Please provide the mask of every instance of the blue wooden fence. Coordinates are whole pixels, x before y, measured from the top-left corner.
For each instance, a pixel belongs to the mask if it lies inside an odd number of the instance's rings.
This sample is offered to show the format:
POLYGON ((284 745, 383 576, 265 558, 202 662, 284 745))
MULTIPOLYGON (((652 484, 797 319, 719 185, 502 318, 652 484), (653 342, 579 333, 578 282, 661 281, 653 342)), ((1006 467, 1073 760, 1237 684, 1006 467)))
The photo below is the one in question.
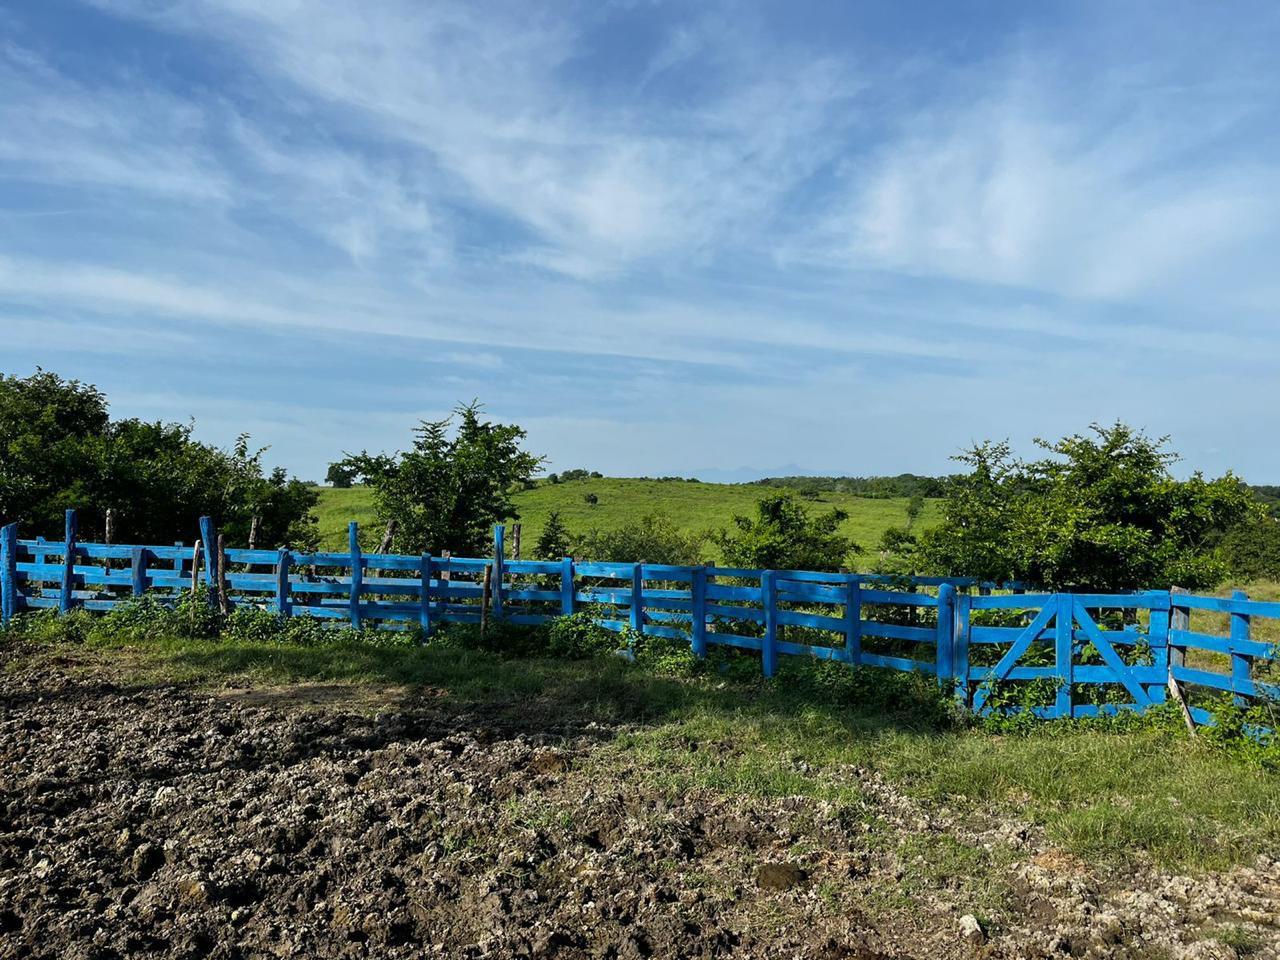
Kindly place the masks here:
POLYGON ((1202 704, 1209 694, 1230 693, 1241 703, 1280 697, 1280 688, 1267 682, 1278 649, 1251 637, 1253 623, 1264 618, 1280 619, 1280 603, 1255 602, 1238 592, 1231 600, 1165 591, 1110 595, 1027 593, 963 578, 901 578, 870 574, 586 562, 513 560, 505 557, 502 527, 496 528, 494 556, 481 558, 364 554, 352 522, 347 552, 221 549, 212 520, 201 518, 199 543, 164 547, 78 543, 74 511, 68 511, 62 540, 20 540, 16 523, 0 529, 0 615, 5 623, 22 610, 108 610, 129 597, 151 595, 172 601, 201 579, 214 604, 269 609, 282 616, 313 616, 358 628, 422 631, 425 638, 442 622, 480 623, 486 569, 491 582, 489 617, 519 624, 537 624, 584 610, 602 627, 636 637, 664 637, 687 643, 699 657, 718 644, 760 653, 763 674, 773 676, 780 656, 805 656, 849 664, 930 674, 978 713, 1008 705, 1011 691, 1027 692, 1018 702, 1046 718, 1094 716, 1124 710, 1142 711, 1174 694, 1185 699, 1196 723, 1211 719, 1202 704), (1230 618, 1226 636, 1191 627, 1212 615, 1230 618))

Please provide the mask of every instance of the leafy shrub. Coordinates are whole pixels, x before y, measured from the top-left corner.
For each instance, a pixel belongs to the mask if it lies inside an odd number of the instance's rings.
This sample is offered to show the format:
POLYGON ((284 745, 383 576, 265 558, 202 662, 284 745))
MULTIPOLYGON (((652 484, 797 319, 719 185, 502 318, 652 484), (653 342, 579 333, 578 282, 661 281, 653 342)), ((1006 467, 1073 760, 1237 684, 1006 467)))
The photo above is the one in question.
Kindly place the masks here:
POLYGON ((594 529, 578 539, 574 551, 576 556, 596 562, 642 563, 678 565, 696 565, 702 563, 705 537, 684 531, 665 515, 654 513, 607 531, 594 529))
POLYGON ((620 647, 619 636, 595 623, 590 614, 582 612, 553 620, 547 627, 547 652, 552 656, 567 659, 586 659, 611 654, 620 647))
POLYGON ((839 570, 851 556, 861 552, 860 548, 837 531, 849 514, 839 508, 811 516, 791 493, 776 493, 762 498, 757 502, 755 517, 734 515, 732 528, 720 531, 714 538, 728 566, 756 569, 839 570))

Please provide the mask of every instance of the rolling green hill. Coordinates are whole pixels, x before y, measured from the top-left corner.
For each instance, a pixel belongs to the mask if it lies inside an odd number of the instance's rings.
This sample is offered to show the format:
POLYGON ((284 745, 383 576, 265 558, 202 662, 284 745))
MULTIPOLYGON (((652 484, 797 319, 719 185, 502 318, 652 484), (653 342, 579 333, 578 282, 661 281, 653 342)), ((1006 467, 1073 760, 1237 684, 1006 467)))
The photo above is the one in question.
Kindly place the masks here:
MULTIPOLYGON (((516 495, 526 550, 531 549, 551 511, 558 511, 572 533, 613 528, 652 512, 664 513, 680 526, 693 532, 727 526, 735 513, 752 513, 756 501, 774 488, 757 484, 724 484, 620 478, 601 478, 542 485, 516 495), (587 493, 595 493, 599 504, 593 507, 583 499, 587 493)), ((887 527, 905 524, 907 499, 866 498, 828 491, 804 505, 812 511, 824 511, 838 505, 850 514, 841 531, 865 548, 874 548, 887 527)), ((371 491, 363 487, 336 489, 323 487, 317 512, 324 547, 331 549, 345 549, 347 522, 355 520, 370 528, 369 539, 377 538, 371 491)), ((918 523, 921 527, 933 524, 939 516, 939 500, 929 500, 918 523)))

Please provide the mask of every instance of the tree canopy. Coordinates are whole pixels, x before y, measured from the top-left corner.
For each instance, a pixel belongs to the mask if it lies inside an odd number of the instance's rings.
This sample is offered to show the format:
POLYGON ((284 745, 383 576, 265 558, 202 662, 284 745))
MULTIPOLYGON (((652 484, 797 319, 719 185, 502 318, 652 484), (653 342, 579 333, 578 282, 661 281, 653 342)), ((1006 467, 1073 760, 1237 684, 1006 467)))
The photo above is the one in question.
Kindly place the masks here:
POLYGON ((718 532, 714 538, 728 566, 756 569, 783 569, 829 571, 839 570, 854 555, 861 552, 859 547, 839 533, 839 527, 849 515, 839 508, 811 515, 791 493, 777 493, 763 497, 756 503, 756 516, 734 515, 732 527, 718 532))
POLYGON ((1093 425, 1089 434, 1074 434, 1056 442, 1036 441, 1050 455, 1030 462, 1015 458, 1007 443, 984 442, 955 458, 969 467, 969 472, 952 480, 944 506, 944 522, 919 537, 919 558, 931 572, 1001 581, 1016 580, 1047 589, 1108 591, 1179 586, 1200 589, 1218 584, 1227 571, 1214 546, 1217 539, 1256 509, 1246 488, 1230 473, 1209 481, 1197 472, 1184 481, 1176 479, 1169 468, 1179 458, 1167 449, 1167 438, 1153 438, 1120 422, 1110 426, 1093 425))
POLYGON ((231 452, 192 440, 192 425, 110 418, 106 397, 94 387, 38 369, 31 377, 0 376, 0 521, 19 521, 30 534, 58 535, 65 509, 77 508, 82 539, 103 538, 107 509, 114 511, 116 542, 164 543, 193 537, 200 514, 211 515, 232 543, 247 543, 254 517, 258 517, 258 544, 265 546, 312 546, 316 538, 310 512, 317 495, 308 485, 290 477, 281 467, 265 473, 261 459, 266 448, 251 452, 247 435, 240 436, 231 452))
POLYGON ((349 454, 340 464, 351 468, 373 488, 376 513, 380 522, 397 521, 393 549, 402 552, 430 552, 436 555, 445 550, 460 556, 486 555, 494 523, 519 517, 510 493, 532 477, 544 459, 521 448, 527 433, 520 427, 483 420, 478 402, 457 407, 452 416, 433 421, 422 421, 415 430, 412 449, 393 455, 349 454))

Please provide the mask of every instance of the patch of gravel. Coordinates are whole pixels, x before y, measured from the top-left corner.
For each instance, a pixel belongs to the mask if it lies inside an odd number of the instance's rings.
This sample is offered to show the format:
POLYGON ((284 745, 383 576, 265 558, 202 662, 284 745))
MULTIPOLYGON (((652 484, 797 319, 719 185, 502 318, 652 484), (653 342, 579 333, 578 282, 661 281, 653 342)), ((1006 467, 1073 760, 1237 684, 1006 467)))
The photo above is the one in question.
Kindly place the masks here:
POLYGON ((1265 859, 1250 868, 1192 878, 1144 872, 1106 878, 1045 843, 1034 826, 928 810, 873 772, 852 768, 831 773, 858 786, 877 815, 869 820, 812 798, 761 799, 698 791, 673 800, 626 766, 603 778, 591 760, 616 731, 587 721, 541 717, 532 727, 480 710, 458 710, 440 699, 411 697, 375 713, 347 709, 340 698, 324 698, 323 709, 304 709, 288 698, 212 696, 175 687, 127 690, 93 678, 23 670, 0 678, 0 957, 439 957, 704 958, 1234 957, 1236 952, 1211 934, 1231 925, 1253 935, 1261 958, 1280 956, 1280 864, 1265 859), (995 917, 978 916, 959 890, 941 884, 902 903, 902 844, 926 835, 949 836, 980 849, 999 850, 1010 897, 995 917))

